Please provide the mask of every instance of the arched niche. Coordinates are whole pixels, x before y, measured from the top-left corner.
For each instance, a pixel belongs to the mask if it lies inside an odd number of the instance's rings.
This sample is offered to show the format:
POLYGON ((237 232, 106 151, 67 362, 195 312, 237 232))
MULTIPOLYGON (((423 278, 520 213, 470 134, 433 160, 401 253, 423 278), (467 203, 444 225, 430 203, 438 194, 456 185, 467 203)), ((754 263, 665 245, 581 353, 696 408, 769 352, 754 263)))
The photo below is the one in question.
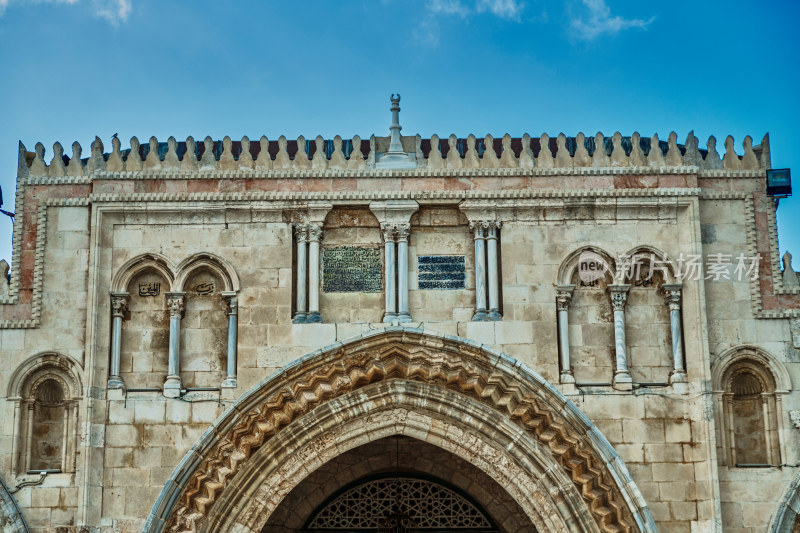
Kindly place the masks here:
POLYGON ((128 388, 157 388, 161 386, 167 373, 170 329, 166 297, 174 282, 170 277, 171 273, 151 262, 138 263, 134 274, 126 277, 128 283, 120 294, 126 294, 126 307, 123 313, 121 324, 119 375, 128 388))
POLYGON ((539 531, 655 531, 654 523, 629 474, 605 438, 576 407, 539 376, 508 357, 457 338, 425 334, 418 330, 394 327, 304 357, 250 391, 233 405, 198 442, 173 473, 147 521, 146 531, 258 531, 285 496, 308 475, 338 455, 365 443, 399 434, 436 445, 474 465, 502 485, 539 531))
POLYGON ((65 472, 73 472, 75 468, 75 456, 77 447, 79 402, 82 396, 82 388, 80 379, 81 367, 72 359, 62 354, 47 352, 30 358, 17 368, 9 381, 8 399, 14 403, 14 411, 11 459, 11 471, 16 475, 22 475, 31 470, 45 470, 65 472))
POLYGON ((217 387, 224 377, 226 369, 228 325, 228 302, 224 297, 228 286, 217 270, 203 265, 193 269, 183 282, 183 291, 185 295, 185 306, 180 328, 180 372, 184 387, 217 387))
POLYGON ((717 420, 719 420, 718 454, 723 464, 734 467, 781 465, 783 453, 783 439, 779 414, 783 412, 781 396, 791 390, 791 380, 784 366, 773 356, 761 348, 751 345, 741 345, 729 349, 720 355, 712 365, 712 380, 717 420))
POLYGON ((161 287, 161 292, 172 292, 175 279, 175 269, 173 263, 163 255, 155 253, 147 253, 135 257, 129 260, 119 268, 112 279, 111 288, 111 293, 119 293, 126 292, 131 284, 134 278, 145 272, 153 272, 159 276, 164 280, 165 286, 161 287))
POLYGON ((174 292, 185 292, 187 289, 187 283, 197 271, 207 271, 212 273, 223 283, 219 290, 227 292, 238 292, 240 289, 240 284, 238 276, 232 264, 225 259, 209 252, 201 252, 190 255, 180 262, 176 268, 175 286, 174 292))
MULTIPOLYGON (((570 367, 572 379, 579 384, 610 384, 614 371, 614 327, 613 312, 608 293, 608 286, 615 283, 615 262, 609 253, 597 247, 586 246, 573 251, 562 263, 558 272, 559 287, 572 287, 571 299, 566 302, 568 315, 568 326, 567 331, 570 367)), ((565 349, 563 340, 560 349, 565 349)), ((562 377, 566 373, 562 367, 562 377)), ((559 330, 559 335, 565 334, 559 330)), ((565 364, 562 356, 562 366, 565 364)))
POLYGON ((624 254, 618 264, 620 282, 629 285, 626 306, 626 336, 628 363, 633 381, 641 383, 668 383, 670 375, 674 369, 674 364, 671 337, 671 323, 670 310, 665 298, 665 284, 668 288, 676 285, 676 279, 672 265, 665 253, 653 247, 644 245, 635 247, 624 254))

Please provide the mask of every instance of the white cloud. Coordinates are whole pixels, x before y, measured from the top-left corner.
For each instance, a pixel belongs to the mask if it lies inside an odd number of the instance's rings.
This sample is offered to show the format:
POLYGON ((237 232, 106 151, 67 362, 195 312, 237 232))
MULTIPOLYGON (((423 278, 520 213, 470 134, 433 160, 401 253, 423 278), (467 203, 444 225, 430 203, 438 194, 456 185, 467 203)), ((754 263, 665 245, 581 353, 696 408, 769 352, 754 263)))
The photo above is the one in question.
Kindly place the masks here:
POLYGON ((501 18, 512 19, 518 19, 522 12, 525 6, 525 4, 516 0, 478 0, 476 6, 477 12, 483 12, 487 11, 501 18))
MULTIPOLYGON (((90 2, 92 11, 95 16, 105 19, 112 24, 116 26, 121 22, 125 22, 130 14, 132 7, 132 0, 91 0, 90 2)), ((1 17, 9 6, 23 6, 25 7, 38 4, 78 4, 81 0, 0 0, 0 15, 1 17)))
POLYGON ((94 15, 105 19, 115 26, 122 22, 126 22, 132 8, 131 0, 92 0, 94 15))
POLYGON ((469 14, 469 9, 459 0, 429 0, 426 6, 430 12, 440 14, 455 14, 463 17, 469 14))
POLYGON ((653 21, 654 17, 648 20, 638 19, 626 19, 619 16, 612 16, 610 8, 606 5, 605 0, 581 0, 585 9, 581 15, 572 17, 569 24, 570 32, 572 37, 579 40, 590 41, 603 34, 615 34, 625 29, 634 28, 646 29, 649 24, 653 21))

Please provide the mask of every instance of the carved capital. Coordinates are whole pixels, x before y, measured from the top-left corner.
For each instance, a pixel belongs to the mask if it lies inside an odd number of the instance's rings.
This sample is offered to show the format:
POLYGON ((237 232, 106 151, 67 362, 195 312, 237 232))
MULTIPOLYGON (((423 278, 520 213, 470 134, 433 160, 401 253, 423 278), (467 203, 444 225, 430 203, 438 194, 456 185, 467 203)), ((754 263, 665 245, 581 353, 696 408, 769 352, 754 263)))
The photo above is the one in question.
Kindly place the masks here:
POLYGON ((665 292, 664 296, 666 305, 669 307, 670 311, 676 310, 680 310, 681 302, 681 284, 665 284, 661 286, 665 292))
POLYGON ((384 222, 380 224, 383 237, 385 242, 394 242, 395 238, 396 230, 396 224, 384 222))
POLYGON ((228 315, 238 315, 238 294, 235 292, 222 292, 222 297, 226 302, 228 307, 227 312, 228 315))
POLYGON ((111 293, 112 316, 115 318, 118 317, 123 317, 127 309, 127 305, 129 294, 127 293, 111 293))
POLYGON ((630 285, 626 284, 616 284, 608 286, 610 292, 612 307, 614 311, 624 311, 626 301, 630 285))
POLYGON ((560 311, 564 310, 564 311, 568 310, 575 287, 575 285, 560 285, 556 287, 556 297, 557 309, 560 311))
POLYGON ((403 241, 407 240, 410 233, 410 223, 399 223, 395 225, 395 234, 398 241, 403 241))
POLYGON ((308 238, 309 242, 317 242, 321 240, 323 236, 323 230, 321 225, 317 224, 310 224, 307 226, 308 230, 308 238))
POLYGON ((294 226, 295 237, 297 242, 300 243, 307 242, 308 238, 308 226, 304 224, 298 224, 294 226))
POLYGON ((185 308, 185 293, 166 293, 168 307, 170 312, 170 317, 178 316, 182 316, 185 308))

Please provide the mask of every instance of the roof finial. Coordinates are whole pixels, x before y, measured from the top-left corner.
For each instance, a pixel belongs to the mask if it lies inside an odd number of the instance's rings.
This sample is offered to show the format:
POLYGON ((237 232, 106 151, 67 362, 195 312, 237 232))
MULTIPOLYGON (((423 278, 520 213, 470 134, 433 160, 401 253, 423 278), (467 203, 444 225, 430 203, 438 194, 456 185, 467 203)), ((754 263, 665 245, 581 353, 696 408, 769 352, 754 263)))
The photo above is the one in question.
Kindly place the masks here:
POLYGON ((399 123, 400 99, 400 95, 391 94, 391 102, 392 122, 390 128, 390 144, 387 152, 383 153, 379 153, 376 163, 376 168, 381 169, 392 169, 415 168, 417 165, 415 153, 406 152, 403 148, 400 132, 402 128, 399 123))
POLYGON ((389 153, 403 153, 400 132, 402 128, 399 122, 399 114, 400 108, 399 104, 400 100, 400 94, 395 95, 394 92, 391 96, 391 101, 392 123, 390 127, 391 132, 389 153))

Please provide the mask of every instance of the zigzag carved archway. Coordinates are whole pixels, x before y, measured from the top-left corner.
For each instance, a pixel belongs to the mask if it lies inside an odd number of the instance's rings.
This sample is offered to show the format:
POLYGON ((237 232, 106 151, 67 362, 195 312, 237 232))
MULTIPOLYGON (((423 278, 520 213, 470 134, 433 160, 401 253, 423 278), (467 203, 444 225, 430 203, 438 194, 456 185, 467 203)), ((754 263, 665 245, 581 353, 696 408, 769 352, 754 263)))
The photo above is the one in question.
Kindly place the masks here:
POLYGON ((331 400, 371 384, 397 379, 416 381, 458 393, 493 409, 499 417, 509 420, 546 448, 573 484, 587 505, 600 532, 655 531, 653 522, 626 470, 608 443, 584 416, 556 390, 539 376, 507 357, 457 338, 436 336, 403 328, 388 328, 383 331, 299 360, 243 397, 216 423, 216 432, 209 432, 178 467, 159 498, 145 530, 187 533, 200 530, 227 484, 255 452, 292 422, 331 400))

